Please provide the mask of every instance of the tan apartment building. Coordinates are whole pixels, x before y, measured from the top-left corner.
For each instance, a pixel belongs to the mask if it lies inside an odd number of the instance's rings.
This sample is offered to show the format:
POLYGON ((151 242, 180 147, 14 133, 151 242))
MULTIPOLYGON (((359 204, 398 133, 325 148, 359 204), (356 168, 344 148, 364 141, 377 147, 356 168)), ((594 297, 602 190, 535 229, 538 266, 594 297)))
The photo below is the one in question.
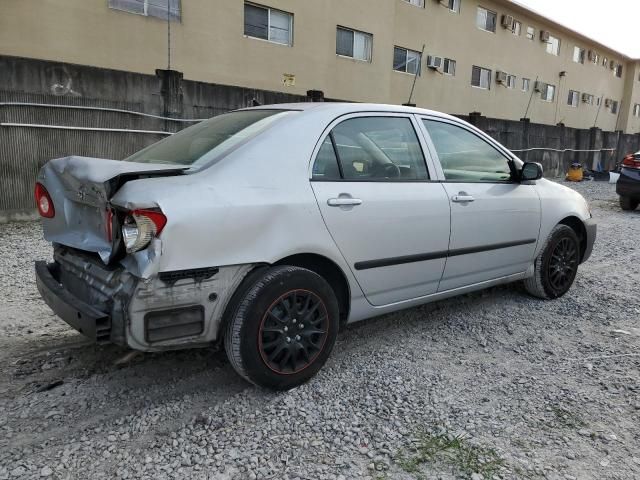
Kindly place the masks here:
POLYGON ((160 68, 167 68, 170 44, 171 69, 183 72, 185 79, 305 95, 308 90, 322 90, 326 97, 360 102, 407 103, 415 81, 412 104, 458 115, 477 111, 489 117, 517 120, 525 116, 533 122, 548 124, 563 123, 569 127, 640 132, 640 61, 628 57, 508 0, 261 0, 255 1, 233 0, 0 0, 0 55, 34 58, 149 74, 160 68), (168 1, 171 21, 167 21, 168 1))

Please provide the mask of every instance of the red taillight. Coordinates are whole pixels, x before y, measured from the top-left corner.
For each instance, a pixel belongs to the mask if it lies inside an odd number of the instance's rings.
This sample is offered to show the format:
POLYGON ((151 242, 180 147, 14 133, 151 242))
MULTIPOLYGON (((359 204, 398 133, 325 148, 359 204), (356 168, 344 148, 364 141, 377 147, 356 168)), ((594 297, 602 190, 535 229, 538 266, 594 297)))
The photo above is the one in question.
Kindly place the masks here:
POLYGON ((49 218, 53 218, 55 215, 55 210, 54 205, 50 196, 46 189, 40 182, 35 184, 35 199, 39 213, 42 217, 49 218))
POLYGON ((632 154, 626 156, 623 160, 622 165, 626 167, 637 169, 640 169, 640 159, 635 158, 632 154))
POLYGON ((163 213, 157 211, 153 211, 149 210, 139 209, 131 212, 132 215, 144 216, 150 219, 154 224, 156 228, 155 236, 159 236, 167 222, 167 219, 163 213))

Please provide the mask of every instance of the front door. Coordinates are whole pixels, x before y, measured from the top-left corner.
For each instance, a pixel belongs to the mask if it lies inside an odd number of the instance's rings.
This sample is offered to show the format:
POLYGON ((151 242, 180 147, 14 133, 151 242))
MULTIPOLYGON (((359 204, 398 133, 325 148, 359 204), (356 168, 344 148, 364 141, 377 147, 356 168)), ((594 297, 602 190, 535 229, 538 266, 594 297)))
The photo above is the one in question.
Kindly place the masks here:
POLYGON ((431 119, 423 119, 424 123, 439 159, 444 179, 443 184, 451 205, 451 238, 446 266, 438 291, 444 291, 524 272, 531 265, 539 235, 541 216, 540 201, 534 185, 521 184, 513 180, 513 171, 508 158, 486 139, 472 130, 454 122, 431 119))
POLYGON ((329 231, 370 303, 379 306, 436 293, 444 268, 450 233, 450 209, 447 194, 442 184, 431 182, 421 142, 416 132, 419 126, 413 116, 386 114, 358 114, 335 123, 322 142, 315 159, 312 176, 312 186, 324 220, 329 231))

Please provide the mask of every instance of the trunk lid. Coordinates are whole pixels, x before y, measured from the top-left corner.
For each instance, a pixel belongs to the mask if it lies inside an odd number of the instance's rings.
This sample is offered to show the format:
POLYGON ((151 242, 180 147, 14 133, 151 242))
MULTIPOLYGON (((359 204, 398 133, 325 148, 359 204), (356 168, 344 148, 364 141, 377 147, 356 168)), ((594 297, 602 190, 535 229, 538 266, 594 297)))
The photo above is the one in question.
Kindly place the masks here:
POLYGON ((180 175, 188 166, 139 163, 75 156, 70 156, 49 161, 41 168, 37 181, 44 185, 52 199, 56 215, 52 218, 42 218, 44 236, 49 241, 85 251, 98 253, 105 264, 109 263, 117 252, 118 232, 118 215, 110 216, 111 208, 109 201, 122 185, 130 180, 150 177, 180 175), (113 239, 109 241, 109 228, 114 232, 113 239))

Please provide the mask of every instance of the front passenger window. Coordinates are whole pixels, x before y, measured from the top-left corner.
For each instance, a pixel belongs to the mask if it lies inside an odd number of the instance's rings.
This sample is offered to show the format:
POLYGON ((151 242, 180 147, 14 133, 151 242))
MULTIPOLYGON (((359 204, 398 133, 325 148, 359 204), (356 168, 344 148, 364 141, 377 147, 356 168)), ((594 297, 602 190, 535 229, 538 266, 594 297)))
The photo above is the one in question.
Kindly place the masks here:
POLYGON ((471 132, 461 127, 448 123, 431 120, 423 120, 437 152, 446 180, 462 182, 507 182, 511 180, 511 171, 507 158, 487 142, 471 132))

